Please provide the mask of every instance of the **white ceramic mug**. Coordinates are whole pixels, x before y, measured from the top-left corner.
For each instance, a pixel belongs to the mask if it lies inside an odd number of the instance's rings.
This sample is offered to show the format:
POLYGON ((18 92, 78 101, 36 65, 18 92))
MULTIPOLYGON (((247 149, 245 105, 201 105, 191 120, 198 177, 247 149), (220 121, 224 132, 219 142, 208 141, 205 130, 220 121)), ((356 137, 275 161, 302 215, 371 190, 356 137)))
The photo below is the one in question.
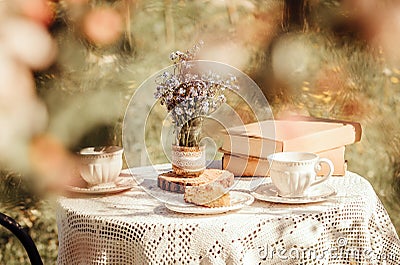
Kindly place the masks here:
POLYGON ((309 187, 317 185, 329 179, 333 173, 334 167, 331 161, 325 158, 319 158, 318 154, 302 152, 282 152, 278 153, 275 153, 267 157, 270 163, 270 174, 272 182, 276 187, 278 191, 278 195, 284 197, 303 197, 309 187), (317 180, 316 177, 317 173, 321 168, 321 163, 326 163, 329 167, 329 172, 317 180))

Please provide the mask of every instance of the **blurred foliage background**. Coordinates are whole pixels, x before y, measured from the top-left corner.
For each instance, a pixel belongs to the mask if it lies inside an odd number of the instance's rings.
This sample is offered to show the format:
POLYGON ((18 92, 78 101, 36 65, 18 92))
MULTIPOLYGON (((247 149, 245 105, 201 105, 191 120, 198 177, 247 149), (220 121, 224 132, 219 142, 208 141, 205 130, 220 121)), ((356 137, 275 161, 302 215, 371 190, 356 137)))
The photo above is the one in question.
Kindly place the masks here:
MULTIPOLYGON (((397 230, 400 231, 400 119, 400 58, 394 48, 400 28, 397 16, 400 7, 394 1, 298 0, 229 0, 224 1, 214 0, 193 1, 185 0, 54 0, 45 1, 52 11, 52 19, 47 28, 58 45, 58 55, 50 67, 33 72, 37 93, 48 109, 48 124, 43 133, 50 136, 72 153, 83 146, 122 144, 122 127, 125 109, 136 88, 149 77, 161 69, 170 65, 169 55, 172 51, 189 49, 196 41, 203 40, 204 46, 198 58, 227 63, 247 73, 260 87, 274 110, 275 117, 287 112, 356 121, 363 125, 362 142, 346 147, 348 169, 358 173, 369 180, 388 211, 397 230), (85 26, 86 20, 93 11, 101 8, 109 10, 96 20, 101 27, 85 26)), ((30 231, 46 264, 55 264, 57 255, 57 230, 55 220, 54 201, 51 196, 31 188, 37 186, 39 176, 23 173, 4 165, 0 180, 1 212, 11 215, 30 231)), ((27 262, 27 257, 15 238, 4 230, 0 230, 0 264, 22 264, 27 262)), ((159 137, 155 124, 162 122, 163 115, 152 115, 152 124, 148 124, 150 139, 159 137)), ((137 113, 137 128, 144 128, 144 117, 137 113)), ((153 146, 148 150, 151 156, 161 153, 158 146, 153 146)), ((154 162, 165 162, 165 156, 156 157, 154 162)))

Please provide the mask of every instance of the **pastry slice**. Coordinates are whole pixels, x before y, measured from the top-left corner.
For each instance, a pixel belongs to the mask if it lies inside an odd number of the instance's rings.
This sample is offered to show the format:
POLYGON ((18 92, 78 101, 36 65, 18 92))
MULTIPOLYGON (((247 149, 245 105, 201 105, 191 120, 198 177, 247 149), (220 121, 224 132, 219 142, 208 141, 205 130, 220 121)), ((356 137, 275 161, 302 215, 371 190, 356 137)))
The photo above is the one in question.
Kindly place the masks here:
POLYGON ((231 172, 224 170, 213 170, 211 174, 217 174, 211 181, 197 186, 188 186, 185 188, 184 199, 186 202, 191 203, 202 206, 209 207, 217 207, 230 206, 230 201, 229 188, 233 185, 234 181, 234 176, 231 172))

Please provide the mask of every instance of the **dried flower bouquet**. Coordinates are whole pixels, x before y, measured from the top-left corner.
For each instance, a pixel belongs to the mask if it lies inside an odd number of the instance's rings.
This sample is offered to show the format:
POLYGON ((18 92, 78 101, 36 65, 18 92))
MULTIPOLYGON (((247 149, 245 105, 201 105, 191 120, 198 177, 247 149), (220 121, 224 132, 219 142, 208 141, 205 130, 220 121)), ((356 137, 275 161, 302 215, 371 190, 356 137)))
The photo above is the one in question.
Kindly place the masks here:
POLYGON ((196 73, 196 65, 199 61, 193 60, 200 47, 201 43, 196 45, 190 50, 183 52, 177 51, 172 53, 169 58, 174 62, 173 73, 166 71, 156 78, 156 86, 155 98, 160 99, 160 103, 166 106, 167 110, 171 116, 175 127, 176 139, 176 144, 180 146, 192 147, 199 146, 201 138, 201 129, 204 118, 219 108, 226 100, 224 93, 225 89, 238 89, 236 76, 230 75, 226 78, 223 78, 211 70, 205 73, 196 73))

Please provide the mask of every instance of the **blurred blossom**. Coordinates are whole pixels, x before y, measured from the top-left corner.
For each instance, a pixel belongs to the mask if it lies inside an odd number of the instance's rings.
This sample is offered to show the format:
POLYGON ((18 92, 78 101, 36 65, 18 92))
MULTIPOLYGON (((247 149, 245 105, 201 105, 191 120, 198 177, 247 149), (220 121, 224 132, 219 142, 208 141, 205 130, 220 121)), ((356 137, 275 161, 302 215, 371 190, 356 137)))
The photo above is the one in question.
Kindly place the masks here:
POLYGON ((10 52, 14 56, 20 61, 26 64, 31 68, 35 70, 42 70, 50 65, 50 63, 54 60, 56 53, 56 46, 50 35, 45 28, 34 22, 27 19, 15 18, 10 18, 0 24, 0 40, 3 44, 10 52))
MULTIPOLYGON (((66 147, 82 137, 87 132, 100 124, 108 123, 116 120, 122 112, 123 105, 105 109, 104 106, 108 106, 110 102, 116 102, 119 97, 119 93, 109 93, 98 91, 88 98, 76 96, 76 100, 62 100, 65 105, 60 107, 59 112, 52 115, 53 119, 49 121, 46 107, 36 94, 35 81, 32 71, 43 70, 51 65, 57 54, 56 44, 46 27, 54 14, 46 6, 49 2, 45 0, 18 0, 8 5, 0 5, 0 13, 5 6, 9 9, 2 12, 8 14, 0 17, 0 77, 1 81, 0 86, 0 128, 0 148, 7 151, 0 154, 0 162, 2 166, 24 173, 32 173, 39 178, 43 188, 53 188, 58 189, 71 180, 71 176, 75 176, 75 158, 66 147)), ((86 35, 98 44, 104 44, 117 39, 122 31, 122 19, 118 13, 111 9, 95 9, 85 17, 86 35)), ((110 57, 89 58, 99 65, 113 63, 116 58, 110 57)))
POLYGON ((33 172, 40 176, 42 181, 39 188, 42 188, 59 190, 63 188, 65 184, 72 184, 74 174, 76 174, 76 161, 74 156, 65 150, 64 146, 55 138, 50 135, 44 134, 33 139, 29 147, 29 155, 33 172))
POLYGON ((237 35, 241 37, 242 42, 259 48, 267 47, 276 34, 278 27, 281 23, 281 18, 280 13, 282 12, 280 7, 276 6, 267 11, 262 12, 255 10, 253 12, 255 16, 247 16, 242 18, 240 22, 236 26, 237 35))
POLYGON ((3 1, 0 1, 0 19, 2 18, 9 12, 8 7, 8 6, 7 2, 3 1))
POLYGON ((361 26, 365 33, 370 32, 368 33, 372 34, 376 33, 376 27, 379 22, 378 20, 383 19, 386 12, 393 8, 394 1, 390 2, 391 1, 371 0, 344 0, 341 4, 344 12, 351 21, 357 26, 361 26))
POLYGON ((43 131, 47 123, 47 112, 42 102, 36 99, 35 99, 19 105, 19 107, 1 113, 0 118, 0 126, 2 129, 0 135, 0 148, 8 151, 1 154, 0 161, 10 167, 20 171, 25 171, 29 170, 29 163, 27 155, 27 147, 32 136, 43 131))
POLYGON ((11 150, 2 154, 0 160, 11 166, 22 170, 26 170, 27 164, 27 159, 24 145, 26 145, 32 135, 40 132, 44 129, 47 123, 47 112, 45 106, 36 98, 34 84, 33 76, 29 69, 24 65, 17 61, 12 59, 10 55, 6 53, 7 49, 0 48, 0 78, 2 82, 0 86, 0 107, 2 110, 0 117, 1 130, 0 135, 0 147, 4 150, 11 150))
POLYGON ((235 43, 229 43, 223 42, 225 43, 211 43, 211 45, 203 48, 199 54, 199 58, 216 61, 227 64, 239 69, 243 69, 248 64, 250 55, 250 51, 245 47, 241 44, 235 43))
POLYGON ((303 81, 311 79, 312 75, 319 69, 320 59, 311 43, 307 41, 305 37, 300 35, 295 34, 293 35, 287 35, 280 38, 273 47, 272 52, 272 67, 275 78, 284 83, 293 87, 297 87, 302 84, 303 81))
POLYGON ((396 44, 400 42, 400 5, 396 5, 393 9, 387 10, 381 13, 379 17, 378 13, 376 34, 372 40, 374 44, 381 45, 388 58, 394 57, 397 62, 400 58, 400 52, 396 44))
POLYGON ((3 110, 11 110, 18 106, 24 105, 27 101, 32 100, 35 96, 35 90, 33 76, 29 68, 20 62, 16 61, 10 54, 7 48, 6 48, 0 44, 0 78, 1 82, 0 87, 0 105, 3 110))
MULTIPOLYGON (((28 1, 18 0, 13 2, 9 1, 0 3, 0 81, 0 110, 0 129, 0 149, 5 151, 0 154, 0 162, 3 167, 25 173, 32 173, 32 162, 37 164, 38 156, 31 162, 29 152, 32 138, 42 134, 46 130, 48 119, 47 110, 43 102, 37 97, 34 78, 32 70, 42 70, 50 66, 56 55, 56 45, 46 28, 53 15, 47 5, 49 1, 39 0, 28 1)), ((48 159, 56 154, 49 154, 40 158, 43 164, 53 163, 48 159)), ((55 168, 47 167, 47 171, 55 168)), ((39 176, 44 176, 42 170, 39 176)))
POLYGON ((118 40, 122 34, 123 28, 123 20, 120 14, 115 10, 111 8, 102 7, 100 8, 96 8, 88 12, 85 17, 83 23, 83 31, 89 40, 99 45, 107 45, 112 43, 118 40))
POLYGON ((400 57, 400 52, 396 45, 400 40, 400 3, 393 1, 363 0, 345 0, 343 4, 344 11, 349 14, 349 24, 356 25, 359 29, 362 36, 364 38, 371 44, 379 48, 382 48, 385 56, 390 62, 399 61, 400 57))
POLYGON ((199 58, 209 60, 213 60, 228 64, 239 69, 244 69, 251 65, 251 60, 254 60, 254 51, 266 49, 279 30, 279 26, 282 18, 281 14, 283 5, 278 1, 271 1, 264 6, 258 2, 256 5, 254 1, 213 1, 213 4, 217 6, 220 5, 225 6, 228 10, 229 17, 231 22, 231 27, 227 30, 218 34, 218 29, 212 30, 201 37, 208 44, 199 52, 199 58), (259 9, 260 5, 264 8, 259 9))
POLYGON ((32 20, 40 23, 47 26, 53 22, 55 14, 52 4, 51 0, 12 0, 14 1, 9 1, 14 8, 23 15, 28 18, 32 20))

